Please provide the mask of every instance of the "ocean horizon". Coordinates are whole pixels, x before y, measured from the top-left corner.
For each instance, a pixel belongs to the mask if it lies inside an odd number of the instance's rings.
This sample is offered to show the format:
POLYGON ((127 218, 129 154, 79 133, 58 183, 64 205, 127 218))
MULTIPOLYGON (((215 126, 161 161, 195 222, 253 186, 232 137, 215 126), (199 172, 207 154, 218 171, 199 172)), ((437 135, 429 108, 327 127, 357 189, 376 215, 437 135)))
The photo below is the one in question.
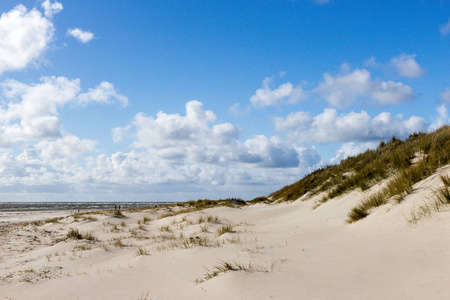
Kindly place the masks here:
POLYGON ((0 212, 25 211, 49 211, 54 210, 58 211, 65 210, 94 210, 115 209, 120 207, 120 209, 139 209, 149 207, 154 207, 161 206, 166 204, 175 203, 173 202, 0 202, 0 212))

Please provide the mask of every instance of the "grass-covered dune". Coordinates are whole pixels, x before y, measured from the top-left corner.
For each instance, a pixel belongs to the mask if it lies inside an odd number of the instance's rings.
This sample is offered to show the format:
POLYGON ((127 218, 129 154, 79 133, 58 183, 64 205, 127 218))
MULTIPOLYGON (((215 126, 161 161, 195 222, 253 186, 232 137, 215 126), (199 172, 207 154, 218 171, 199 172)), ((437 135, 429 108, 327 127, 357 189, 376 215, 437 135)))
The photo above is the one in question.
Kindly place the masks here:
MULTIPOLYGON (((318 169, 297 182, 286 186, 270 195, 267 199, 274 202, 297 200, 301 197, 308 198, 319 193, 323 193, 322 203, 355 189, 366 190, 385 179, 391 178, 387 186, 382 190, 368 198, 350 212, 349 217, 349 223, 366 217, 370 208, 382 205, 392 198, 399 202, 403 200, 406 194, 411 193, 413 184, 425 178, 435 172, 440 167, 449 163, 450 157, 450 126, 444 126, 433 132, 429 133, 416 133, 411 135, 404 141, 394 137, 388 142, 381 141, 376 150, 368 150, 361 154, 345 159, 338 165, 333 165, 318 169)), ((258 197, 253 202, 260 201, 264 198, 258 197)))

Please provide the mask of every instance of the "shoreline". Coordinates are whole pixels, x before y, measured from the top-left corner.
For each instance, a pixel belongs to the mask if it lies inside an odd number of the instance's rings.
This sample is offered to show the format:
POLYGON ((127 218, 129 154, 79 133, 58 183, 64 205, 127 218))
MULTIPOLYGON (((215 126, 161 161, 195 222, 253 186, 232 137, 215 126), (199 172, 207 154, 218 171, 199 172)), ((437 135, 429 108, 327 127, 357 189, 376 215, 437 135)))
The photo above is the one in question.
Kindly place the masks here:
POLYGON ((77 213, 77 210, 45 210, 41 211, 0 211, 0 225, 11 224, 17 224, 44 220, 54 218, 66 217, 75 213, 77 213))

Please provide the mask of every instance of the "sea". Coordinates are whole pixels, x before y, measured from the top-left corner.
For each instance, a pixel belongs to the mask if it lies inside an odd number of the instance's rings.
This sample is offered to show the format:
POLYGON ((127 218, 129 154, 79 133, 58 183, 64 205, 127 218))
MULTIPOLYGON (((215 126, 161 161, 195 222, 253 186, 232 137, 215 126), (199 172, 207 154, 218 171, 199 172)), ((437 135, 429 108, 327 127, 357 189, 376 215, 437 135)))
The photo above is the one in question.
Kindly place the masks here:
POLYGON ((0 212, 16 212, 39 211, 66 211, 68 210, 73 211, 77 210, 82 211, 117 209, 138 209, 150 207, 156 207, 172 203, 174 202, 4 202, 0 202, 0 212))

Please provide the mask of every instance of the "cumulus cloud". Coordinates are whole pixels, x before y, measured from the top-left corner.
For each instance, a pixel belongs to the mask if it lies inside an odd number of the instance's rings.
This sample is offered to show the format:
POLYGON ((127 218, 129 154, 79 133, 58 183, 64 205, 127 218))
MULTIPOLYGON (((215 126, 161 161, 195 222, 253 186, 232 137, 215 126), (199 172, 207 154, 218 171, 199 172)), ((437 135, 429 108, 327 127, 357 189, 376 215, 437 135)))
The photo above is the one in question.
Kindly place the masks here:
POLYGON ((305 112, 297 112, 289 114, 286 118, 277 117, 273 119, 277 130, 284 132, 294 140, 322 143, 337 142, 364 141, 377 140, 391 138, 392 136, 405 137, 415 132, 422 132, 426 130, 426 121, 421 117, 413 116, 405 120, 400 116, 392 117, 390 113, 384 112, 372 118, 365 110, 359 113, 353 112, 339 115, 335 109, 327 108, 320 114, 316 116, 310 116, 310 114, 305 112))
POLYGON ((90 89, 87 93, 80 94, 80 79, 69 79, 65 77, 53 77, 42 77, 40 83, 32 84, 27 84, 12 80, 6 80, 0 84, 1 93, 0 96, 1 103, 0 108, 0 146, 7 147, 14 143, 60 137, 61 135, 60 129, 59 110, 69 102, 85 104, 92 101, 109 103, 113 99, 117 98, 125 101, 126 97, 118 94, 110 83, 104 82, 94 89, 90 89))
MULTIPOLYGON (((181 116, 178 114, 167 114, 161 111, 157 114, 156 118, 148 117, 141 113, 137 114, 133 121, 133 125, 137 128, 136 140, 132 146, 139 148, 164 147, 176 147, 181 144, 189 144, 196 143, 208 139, 210 143, 217 144, 222 139, 226 138, 226 132, 215 141, 214 140, 215 135, 212 128, 209 127, 209 123, 215 121, 216 117, 212 111, 206 111, 202 109, 203 104, 197 101, 191 101, 186 104, 186 116, 181 116)), ((221 124, 227 128, 231 138, 237 134, 236 129, 230 124, 221 124)))
MULTIPOLYGON (((54 30, 54 26, 50 20, 42 16, 41 12, 34 9, 29 12, 24 5, 19 5, 7 13, 3 13, 0 17, 0 36, 2 37, 0 41, 0 74, 6 71, 20 70, 26 67, 31 63, 37 61, 48 47, 48 45, 53 38, 54 30)), ((56 13, 54 8, 51 13, 56 13)))
POLYGON ((56 1, 52 3, 50 2, 52 1, 46 0, 42 3, 42 7, 44 8, 44 13, 46 17, 50 18, 54 16, 56 14, 60 12, 63 8, 62 4, 56 1))
POLYGON ((450 18, 449 21, 447 23, 440 26, 440 32, 442 36, 445 36, 449 34, 450 32, 450 18))
POLYGON ((415 60, 416 55, 415 54, 409 55, 404 53, 397 57, 393 57, 390 62, 390 64, 396 71, 399 75, 400 76, 410 78, 417 78, 421 76, 425 73, 424 71, 415 60))
POLYGON ((313 163, 310 159, 303 158, 309 153, 303 149, 297 149, 295 145, 287 143, 277 136, 269 137, 260 135, 252 136, 242 143, 239 139, 239 129, 231 123, 223 123, 215 124, 216 116, 212 111, 203 109, 203 104, 198 101, 191 101, 186 104, 186 115, 159 113, 154 117, 148 117, 141 113, 137 114, 130 125, 126 127, 113 129, 113 139, 117 142, 130 135, 135 139, 131 147, 143 149, 161 159, 175 161, 182 163, 234 164, 248 164, 257 167, 272 167, 277 168, 298 167, 301 162, 313 163))
POLYGON ((341 72, 335 76, 328 73, 324 74, 324 81, 319 84, 315 91, 331 105, 340 108, 345 107, 351 104, 356 100, 367 98, 372 100, 379 104, 386 105, 391 105, 400 103, 414 98, 412 88, 400 82, 387 81, 383 81, 379 79, 372 80, 371 75, 366 69, 356 69, 351 72, 345 64, 341 72))
MULTIPOLYGON (((45 138, 35 143, 31 142, 22 153, 14 156, 10 151, 0 151, 0 185, 13 189, 20 187, 21 191, 57 193, 70 191, 76 193, 88 192, 92 194, 98 193, 118 197, 124 193, 133 193, 135 198, 140 193, 147 195, 161 189, 165 194, 169 185, 171 192, 198 197, 216 197, 219 190, 223 194, 229 194, 231 187, 237 196, 256 195, 248 193, 248 185, 260 185, 259 193, 264 194, 274 190, 287 182, 293 181, 311 171, 322 160, 314 146, 299 146, 277 136, 268 137, 261 135, 252 136, 240 142, 238 127, 229 123, 217 123, 215 114, 211 111, 203 109, 202 103, 196 101, 187 102, 185 115, 160 112, 153 118, 139 113, 128 126, 116 128, 117 140, 127 137, 134 139, 131 152, 118 152, 111 155, 102 154, 93 156, 96 151, 96 141, 85 140, 69 134, 45 138)), ((49 78, 34 86, 25 85, 18 83, 19 87, 7 89, 9 99, 15 99, 19 103, 23 102, 25 91, 58 81, 58 78, 49 78)), ((65 82, 60 78, 61 86, 73 85, 71 94, 56 104, 49 105, 45 111, 58 111, 58 107, 70 101, 78 104, 79 82, 71 81, 65 82)), ((47 87, 46 91, 51 91, 53 87, 47 87)))
POLYGON ((14 80, 8 80, 0 84, 2 91, 2 105, 0 108, 0 145, 8 147, 11 143, 46 138, 56 137, 60 136, 60 121, 58 117, 58 109, 75 98, 80 89, 79 84, 79 80, 70 80, 64 77, 42 77, 40 83, 28 85, 14 80))
POLYGON ((93 39, 94 39, 94 35, 92 32, 88 31, 83 31, 82 29, 78 28, 74 28, 72 29, 68 29, 67 31, 67 35, 69 35, 73 37, 78 40, 78 41, 83 43, 87 43, 93 39))
POLYGON ((119 102, 125 108, 128 104, 128 97, 121 94, 116 91, 113 84, 108 82, 103 81, 98 86, 93 89, 89 89, 87 93, 80 94, 78 98, 80 103, 83 105, 85 105, 91 102, 94 102, 108 104, 115 100, 119 102))
POLYGON ((262 107, 278 105, 283 104, 292 104, 297 102, 304 95, 303 90, 300 85, 295 87, 289 82, 282 84, 277 88, 272 90, 270 87, 274 79, 270 78, 265 78, 262 83, 263 87, 259 89, 257 89, 254 95, 250 99, 251 104, 256 107, 262 107))
MULTIPOLYGON (((244 145, 247 150, 243 153, 247 158, 259 160, 261 163, 260 165, 264 167, 280 167, 284 168, 289 167, 298 167, 299 163, 299 154, 294 147, 288 145, 277 136, 271 137, 269 140, 266 136, 260 135, 252 137, 245 141, 244 145)), ((240 158, 245 161, 244 157, 240 158)), ((308 163, 312 163, 309 160, 308 163)))
POLYGON ((39 142, 35 145, 35 149, 39 150, 41 151, 39 156, 43 160, 52 164, 56 162, 60 162, 66 165, 66 164, 74 162, 77 158, 87 153, 96 151, 96 146, 97 142, 92 140, 83 140, 73 135, 68 135, 55 140, 47 140, 39 142))

